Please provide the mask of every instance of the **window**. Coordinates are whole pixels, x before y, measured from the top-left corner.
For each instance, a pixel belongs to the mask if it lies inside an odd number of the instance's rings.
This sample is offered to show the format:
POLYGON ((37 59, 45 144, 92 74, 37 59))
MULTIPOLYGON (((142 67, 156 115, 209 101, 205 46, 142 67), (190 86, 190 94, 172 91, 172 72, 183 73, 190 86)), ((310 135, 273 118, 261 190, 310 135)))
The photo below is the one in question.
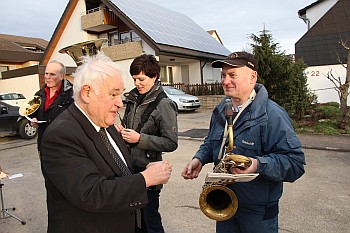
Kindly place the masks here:
POLYGON ((124 33, 120 33, 120 39, 121 43, 131 42, 129 41, 131 41, 130 36, 130 32, 122 32, 124 33))
POLYGON ((113 31, 115 32, 108 33, 108 37, 110 46, 115 45, 122 44, 120 43, 125 43, 133 41, 140 41, 141 39, 139 35, 135 32, 134 31, 130 31, 119 33, 117 32, 119 31, 113 31))
POLYGON ((140 37, 136 32, 132 31, 131 32, 131 37, 132 41, 139 41, 142 39, 140 37))
POLYGON ((172 68, 174 67, 168 66, 161 66, 160 77, 161 82, 164 83, 168 83, 172 84, 173 82, 173 70, 172 68))
POLYGON ((18 93, 14 93, 12 94, 14 99, 26 99, 23 95, 23 94, 18 93))
POLYGON ((168 79, 169 83, 173 83, 173 69, 172 68, 174 67, 169 66, 168 69, 168 79))
POLYGON ((113 31, 115 32, 108 33, 108 38, 110 45, 110 46, 119 44, 119 36, 118 31, 113 31))
POLYGON ((166 70, 166 66, 161 66, 160 75, 160 81, 163 83, 168 83, 167 80, 166 70))
POLYGON ((2 72, 9 71, 9 66, 1 66, 0 69, 0 79, 2 79, 2 72))

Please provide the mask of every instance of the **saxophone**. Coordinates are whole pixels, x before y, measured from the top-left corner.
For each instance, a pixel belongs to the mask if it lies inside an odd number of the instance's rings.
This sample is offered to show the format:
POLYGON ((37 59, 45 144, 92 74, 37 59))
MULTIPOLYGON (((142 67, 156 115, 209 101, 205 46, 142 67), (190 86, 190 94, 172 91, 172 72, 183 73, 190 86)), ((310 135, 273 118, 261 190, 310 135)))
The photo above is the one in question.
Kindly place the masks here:
MULTIPOLYGON (((234 192, 226 186, 234 182, 235 181, 222 179, 214 182, 210 181, 206 181, 202 187, 202 191, 199 198, 199 205, 202 212, 208 217, 214 220, 219 221, 223 221, 229 219, 236 213, 238 206, 238 200, 234 192)), ((233 112, 232 107, 232 102, 230 101, 226 106, 225 111, 225 115, 227 119, 228 127, 228 135, 229 141, 228 145, 225 149, 225 154, 218 164, 214 167, 213 172, 216 173, 225 173, 229 174, 231 168, 235 167, 243 169, 249 167, 252 163, 251 159, 245 156, 232 153, 232 151, 235 147, 234 145, 233 124, 233 120, 237 112, 233 112)))

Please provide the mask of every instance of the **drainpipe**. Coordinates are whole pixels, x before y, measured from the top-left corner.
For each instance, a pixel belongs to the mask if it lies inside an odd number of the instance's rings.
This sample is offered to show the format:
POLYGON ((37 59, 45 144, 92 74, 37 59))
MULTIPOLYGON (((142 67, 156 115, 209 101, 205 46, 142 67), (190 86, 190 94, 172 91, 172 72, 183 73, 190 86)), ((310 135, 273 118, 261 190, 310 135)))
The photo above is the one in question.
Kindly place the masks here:
POLYGON ((298 17, 303 20, 307 25, 307 30, 311 29, 310 28, 310 19, 305 16, 307 15, 303 15, 298 17))
POLYGON ((201 84, 205 84, 202 82, 204 82, 203 77, 203 69, 207 63, 207 61, 205 61, 203 65, 202 67, 201 65, 201 71, 200 69, 201 75, 201 84))

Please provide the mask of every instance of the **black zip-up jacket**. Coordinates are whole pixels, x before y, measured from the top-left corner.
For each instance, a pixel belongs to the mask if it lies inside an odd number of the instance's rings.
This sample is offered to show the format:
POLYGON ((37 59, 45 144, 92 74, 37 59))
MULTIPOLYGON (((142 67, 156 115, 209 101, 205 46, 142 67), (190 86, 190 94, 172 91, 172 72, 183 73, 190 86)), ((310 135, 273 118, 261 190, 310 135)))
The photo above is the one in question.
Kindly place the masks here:
POLYGON ((72 84, 68 80, 64 79, 62 81, 62 87, 60 93, 45 112, 44 109, 46 98, 45 87, 46 89, 46 83, 35 95, 41 97, 41 104, 38 110, 29 116, 32 118, 36 118, 40 121, 46 121, 46 123, 40 123, 38 130, 38 145, 37 145, 39 152, 41 148, 41 143, 43 134, 46 129, 50 124, 56 117, 70 106, 74 101, 72 96, 73 92, 72 84))

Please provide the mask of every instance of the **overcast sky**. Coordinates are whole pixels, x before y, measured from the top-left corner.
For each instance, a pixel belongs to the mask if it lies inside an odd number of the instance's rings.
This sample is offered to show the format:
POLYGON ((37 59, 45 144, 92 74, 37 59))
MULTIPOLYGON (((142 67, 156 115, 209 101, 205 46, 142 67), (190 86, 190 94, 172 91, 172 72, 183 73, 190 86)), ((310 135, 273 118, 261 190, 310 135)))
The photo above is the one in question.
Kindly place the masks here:
MULTIPOLYGON (((264 29, 269 30, 275 40, 287 54, 294 53, 294 45, 307 30, 306 25, 298 16, 297 12, 301 9, 316 1, 317 0, 149 0, 149 1, 178 12, 187 15, 204 29, 209 30, 215 29, 218 33, 226 48, 232 51, 246 50, 251 42, 249 35, 254 34, 258 35, 264 29)), ((69 0, 13 0, 11 1, 2 1, 0 11, 0 33, 22 36, 41 38, 49 41, 69 0)))

